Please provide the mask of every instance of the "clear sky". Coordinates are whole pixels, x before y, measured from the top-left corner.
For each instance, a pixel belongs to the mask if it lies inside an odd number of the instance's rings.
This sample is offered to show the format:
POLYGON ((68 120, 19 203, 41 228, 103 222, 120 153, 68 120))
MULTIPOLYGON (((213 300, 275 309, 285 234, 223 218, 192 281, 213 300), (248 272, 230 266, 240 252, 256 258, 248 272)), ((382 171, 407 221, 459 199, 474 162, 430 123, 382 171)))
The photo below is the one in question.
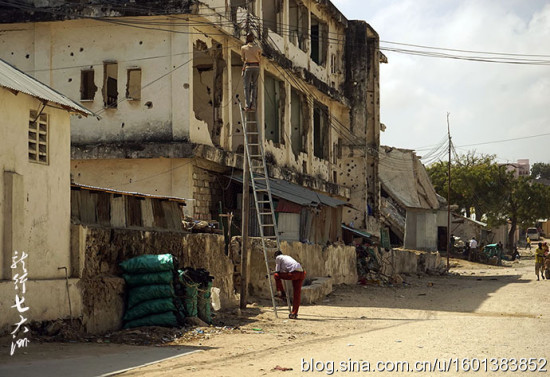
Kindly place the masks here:
MULTIPOLYGON (((387 126, 381 137, 381 144, 416 150, 418 155, 426 155, 447 136, 447 111, 450 114, 451 135, 458 154, 473 150, 479 153, 496 154, 498 162, 514 162, 518 159, 528 158, 532 164, 536 162, 550 163, 550 0, 331 0, 349 20, 365 20, 378 32, 381 41, 394 42, 453 49, 528 55, 547 55, 542 57, 506 56, 507 59, 527 59, 543 61, 547 65, 523 65, 479 62, 418 56, 384 51, 390 64, 382 64, 380 81, 381 95, 381 122, 387 126), (510 139, 514 141, 496 142, 510 139)), ((498 58, 503 56, 478 53, 472 54, 450 51, 430 50, 382 42, 381 47, 429 51, 454 55, 498 58)))

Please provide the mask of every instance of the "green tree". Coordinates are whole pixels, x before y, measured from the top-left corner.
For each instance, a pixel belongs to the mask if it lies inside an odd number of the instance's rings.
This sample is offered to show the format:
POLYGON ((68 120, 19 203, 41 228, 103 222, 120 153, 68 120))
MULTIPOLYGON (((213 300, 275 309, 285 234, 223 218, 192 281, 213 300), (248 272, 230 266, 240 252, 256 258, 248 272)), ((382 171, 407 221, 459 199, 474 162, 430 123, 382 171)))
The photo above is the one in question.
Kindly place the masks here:
MULTIPOLYGON (((476 220, 481 220, 484 215, 493 227, 498 222, 502 222, 499 215, 501 205, 500 200, 505 193, 505 185, 511 177, 506 171, 504 167, 494 163, 495 156, 485 155, 477 156, 472 152, 460 157, 451 164, 451 203, 458 205, 459 209, 468 217, 474 215, 476 220)), ((446 198, 448 189, 448 162, 440 162, 431 165, 427 169, 435 188, 438 193, 446 198)))
POLYGON ((531 177, 537 179, 539 178, 550 179, 550 164, 537 162, 532 165, 531 170, 531 177))
MULTIPOLYGON (((536 183, 530 178, 523 177, 515 179, 512 173, 506 171, 506 167, 495 162, 495 157, 485 155, 477 156, 472 151, 462 156, 451 164, 451 203, 458 205, 459 209, 469 218, 474 213, 476 220, 484 219, 490 227, 496 226, 510 221, 511 228, 508 235, 509 245, 513 245, 513 238, 517 227, 525 228, 533 225, 537 219, 550 217, 550 187, 536 183)), ((448 183, 448 162, 439 162, 431 165, 427 169, 436 190, 442 196, 447 197, 448 183)))
POLYGON ((550 216, 550 187, 533 182, 530 178, 521 177, 511 181, 508 187, 508 194, 502 199, 503 211, 502 215, 507 217, 510 221, 511 226, 508 236, 509 245, 513 243, 515 231, 517 227, 526 228, 535 224, 536 221, 541 218, 546 218, 550 216))

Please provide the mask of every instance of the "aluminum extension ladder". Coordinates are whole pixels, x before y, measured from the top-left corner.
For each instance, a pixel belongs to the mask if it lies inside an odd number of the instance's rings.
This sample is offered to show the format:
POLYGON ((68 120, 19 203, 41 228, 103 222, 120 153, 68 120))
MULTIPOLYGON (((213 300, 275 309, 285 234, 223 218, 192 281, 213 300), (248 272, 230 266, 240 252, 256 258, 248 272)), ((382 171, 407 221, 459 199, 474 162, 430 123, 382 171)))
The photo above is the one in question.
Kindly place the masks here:
MULTIPOLYGON (((239 98, 237 97, 241 115, 241 122, 243 130, 245 154, 247 158, 250 175, 250 181, 252 186, 257 219, 259 227, 262 246, 273 307, 275 316, 277 317, 277 308, 269 266, 268 257, 268 251, 273 252, 280 249, 280 239, 277 227, 273 202, 267 168, 262 134, 256 117, 256 112, 245 112, 239 98), (276 243, 276 247, 269 247, 266 242, 273 239, 276 243)), ((285 283, 287 304, 291 313, 290 293, 285 283)))

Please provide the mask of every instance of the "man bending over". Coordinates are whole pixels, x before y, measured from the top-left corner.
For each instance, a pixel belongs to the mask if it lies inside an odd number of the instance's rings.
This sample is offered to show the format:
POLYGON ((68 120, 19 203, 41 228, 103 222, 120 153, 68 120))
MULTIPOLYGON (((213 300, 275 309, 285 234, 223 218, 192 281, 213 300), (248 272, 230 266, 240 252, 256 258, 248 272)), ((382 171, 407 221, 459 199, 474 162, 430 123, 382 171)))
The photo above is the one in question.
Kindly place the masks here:
POLYGON ((276 265, 274 277, 275 277, 276 287, 278 293, 278 297, 286 301, 286 294, 281 280, 291 280, 293 285, 293 296, 292 311, 288 318, 293 319, 297 319, 301 298, 301 291, 303 282, 305 279, 306 273, 299 262, 287 255, 285 255, 279 250, 274 253, 276 260, 276 265))

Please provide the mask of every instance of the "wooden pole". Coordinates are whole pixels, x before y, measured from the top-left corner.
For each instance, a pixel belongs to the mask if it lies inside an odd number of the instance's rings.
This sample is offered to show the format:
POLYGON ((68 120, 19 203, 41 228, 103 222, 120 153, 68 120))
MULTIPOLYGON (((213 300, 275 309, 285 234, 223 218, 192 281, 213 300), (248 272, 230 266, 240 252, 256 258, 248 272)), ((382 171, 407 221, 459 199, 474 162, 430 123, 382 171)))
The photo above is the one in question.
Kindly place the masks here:
POLYGON ((447 209, 448 213, 447 224, 447 270, 448 272, 450 268, 450 240, 451 224, 450 217, 451 219, 450 204, 451 178, 451 137, 450 130, 449 117, 450 113, 447 113, 448 137, 448 191, 447 200, 448 204, 447 209))
POLYGON ((249 189, 249 173, 248 158, 246 148, 244 148, 243 171, 243 180, 242 203, 242 226, 241 224, 242 233, 241 242, 242 240, 241 253, 241 275, 240 298, 240 308, 245 310, 247 302, 248 288, 249 254, 248 246, 249 236, 248 224, 250 212, 249 189))

